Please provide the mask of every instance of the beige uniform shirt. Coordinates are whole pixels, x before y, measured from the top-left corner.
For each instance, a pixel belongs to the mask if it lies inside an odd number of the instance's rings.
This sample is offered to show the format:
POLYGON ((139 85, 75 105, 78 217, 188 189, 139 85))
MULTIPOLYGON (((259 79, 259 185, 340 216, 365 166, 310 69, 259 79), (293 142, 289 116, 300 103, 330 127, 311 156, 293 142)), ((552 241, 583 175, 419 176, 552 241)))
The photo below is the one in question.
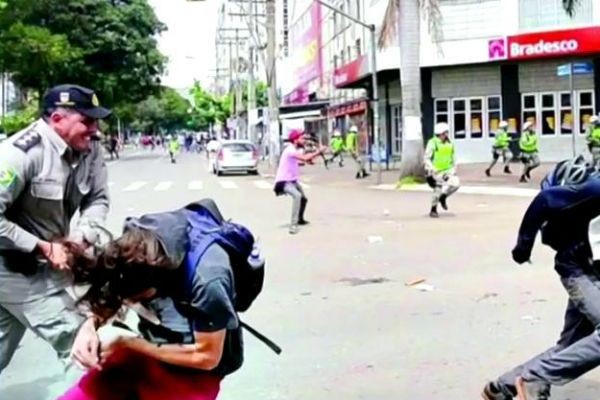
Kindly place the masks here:
POLYGON ((56 271, 35 257, 32 253, 39 239, 50 241, 67 237, 79 239, 93 235, 93 222, 103 225, 108 211, 109 203, 107 184, 107 173, 99 142, 94 142, 90 152, 82 155, 75 154, 55 131, 44 120, 39 120, 21 132, 17 133, 0 145, 0 302, 23 302, 47 295, 67 287, 71 283, 68 273, 56 271), (74 232, 70 232, 71 219, 78 209, 81 215, 74 232))

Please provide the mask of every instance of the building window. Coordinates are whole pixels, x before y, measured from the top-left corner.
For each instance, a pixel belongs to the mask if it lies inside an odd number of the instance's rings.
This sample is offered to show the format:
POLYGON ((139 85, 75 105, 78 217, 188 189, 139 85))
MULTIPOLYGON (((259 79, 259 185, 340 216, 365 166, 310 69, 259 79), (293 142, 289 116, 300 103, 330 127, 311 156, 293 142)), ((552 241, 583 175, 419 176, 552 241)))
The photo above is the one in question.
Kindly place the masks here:
POLYGON ((552 135, 556 134, 556 93, 545 93, 541 95, 542 114, 541 115, 542 135, 552 135))
POLYGON ((575 26, 589 25, 593 23, 593 11, 592 6, 593 0, 580 0, 576 2, 575 11, 572 17, 568 16, 563 7, 563 0, 519 0, 519 25, 521 30, 532 30, 542 28, 549 28, 558 27, 563 28, 575 26))
POLYGON ((449 108, 448 107, 449 101, 446 99, 436 99, 435 102, 435 112, 434 110, 435 118, 435 123, 444 122, 448 123, 449 119, 448 116, 449 112, 449 108))
POLYGON ((454 135, 454 139, 462 139, 466 138, 467 134, 467 114, 466 99, 452 99, 452 112, 453 116, 452 121, 452 128, 454 135))
POLYGON ((590 117, 594 115, 594 95, 593 91, 582 91, 578 93, 579 107, 579 121, 580 125, 579 132, 583 134, 585 133, 588 126, 590 117))
POLYGON ((478 99, 470 99, 469 102, 470 119, 469 117, 470 125, 470 138, 483 138, 483 98, 478 99))
POLYGON ((499 124, 502 118, 502 111, 501 96, 489 96, 487 99, 487 113, 488 129, 488 133, 489 137, 494 137, 495 133, 498 129, 499 124))
POLYGON ((357 39, 356 40, 356 45, 355 43, 357 57, 360 57, 362 54, 361 43, 361 39, 359 38, 357 39))
POLYGON ((522 123, 530 122, 536 127, 537 120, 536 122, 537 99, 534 94, 525 94, 522 98, 522 123))
POLYGON ((568 92, 564 93, 564 92, 559 94, 560 102, 559 106, 560 118, 560 125, 559 130, 561 134, 568 135, 572 134, 574 127, 573 109, 572 104, 571 97, 571 93, 568 92))

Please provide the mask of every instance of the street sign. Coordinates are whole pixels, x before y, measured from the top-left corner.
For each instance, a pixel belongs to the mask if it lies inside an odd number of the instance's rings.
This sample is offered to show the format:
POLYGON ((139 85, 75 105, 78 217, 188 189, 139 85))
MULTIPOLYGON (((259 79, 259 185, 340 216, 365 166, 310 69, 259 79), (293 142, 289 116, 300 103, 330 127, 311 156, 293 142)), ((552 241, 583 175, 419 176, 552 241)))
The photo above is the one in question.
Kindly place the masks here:
MULTIPOLYGON (((574 75, 578 75, 589 74, 593 72, 593 67, 592 63, 584 62, 578 62, 572 63, 573 73, 574 75)), ((565 64, 557 67, 557 74, 559 77, 564 76, 569 76, 571 72, 571 64, 565 64)))

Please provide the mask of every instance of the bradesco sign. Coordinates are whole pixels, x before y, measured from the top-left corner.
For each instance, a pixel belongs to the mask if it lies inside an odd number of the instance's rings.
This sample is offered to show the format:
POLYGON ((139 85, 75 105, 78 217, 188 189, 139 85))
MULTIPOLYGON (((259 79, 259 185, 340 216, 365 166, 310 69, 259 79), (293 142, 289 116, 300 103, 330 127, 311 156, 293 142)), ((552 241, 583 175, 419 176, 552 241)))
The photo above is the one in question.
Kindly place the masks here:
POLYGON ((501 39, 497 39, 489 41, 489 53, 490 59, 511 59, 515 60, 524 59, 529 59, 598 53, 600 52, 600 27, 593 27, 591 28, 585 28, 569 30, 546 32, 541 32, 507 37, 505 41, 501 39))

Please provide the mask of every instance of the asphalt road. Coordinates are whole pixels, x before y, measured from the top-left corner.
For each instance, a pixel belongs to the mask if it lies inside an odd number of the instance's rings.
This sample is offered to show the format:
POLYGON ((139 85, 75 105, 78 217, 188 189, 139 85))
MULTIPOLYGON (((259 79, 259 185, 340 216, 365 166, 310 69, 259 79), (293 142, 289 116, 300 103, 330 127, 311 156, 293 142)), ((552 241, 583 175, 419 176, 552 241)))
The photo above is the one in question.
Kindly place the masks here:
MULTIPOLYGON (((246 362, 241 370, 224 380, 221 400, 331 399, 364 400, 412 399, 416 400, 477 399, 485 381, 551 345, 558 336, 567 299, 552 268, 552 253, 538 245, 534 252, 532 265, 517 266, 510 261, 510 252, 522 214, 529 201, 526 197, 457 195, 449 200, 451 210, 436 221, 427 218, 429 194, 370 190, 367 184, 354 182, 349 166, 346 181, 339 181, 339 171, 328 181, 325 169, 321 179, 312 179, 306 191, 309 198, 307 217, 312 223, 295 236, 287 234, 291 199, 273 196, 271 179, 251 176, 217 177, 207 174, 204 156, 183 153, 177 164, 171 164, 162 153, 135 154, 109 165, 113 203, 108 226, 117 233, 125 216, 175 208, 204 197, 214 197, 225 215, 250 227, 258 235, 268 259, 265 290, 250 311, 241 317, 284 347, 283 355, 277 356, 250 335, 246 335, 246 362), (422 291, 404 284, 419 278, 427 279, 422 291)), ((60 376, 59 364, 46 344, 28 334, 9 368, 0 378, 0 399, 43 399, 48 385, 60 376)), ((597 400, 600 387, 600 373, 593 372, 567 387, 555 390, 553 399, 597 400)))

